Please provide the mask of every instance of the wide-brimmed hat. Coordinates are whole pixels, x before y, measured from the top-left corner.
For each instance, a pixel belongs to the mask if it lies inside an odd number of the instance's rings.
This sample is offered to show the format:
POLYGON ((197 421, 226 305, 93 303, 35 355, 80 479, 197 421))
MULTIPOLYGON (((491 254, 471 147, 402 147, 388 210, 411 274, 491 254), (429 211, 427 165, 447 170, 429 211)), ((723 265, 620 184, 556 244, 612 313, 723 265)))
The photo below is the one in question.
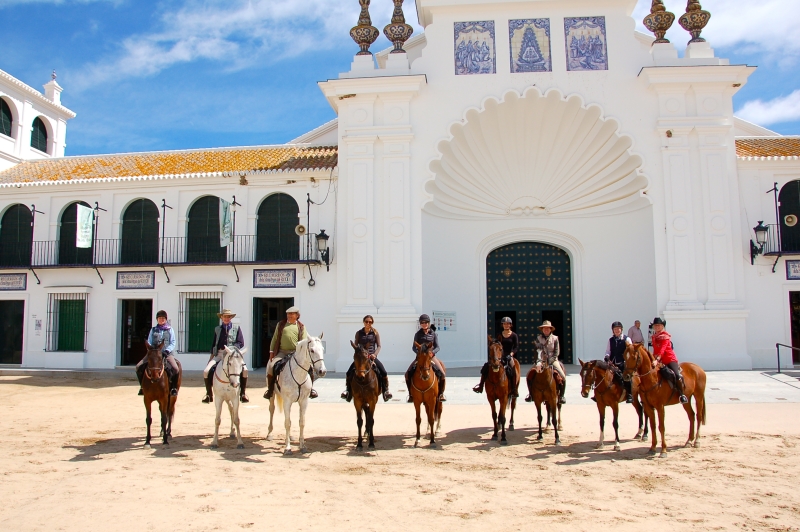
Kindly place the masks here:
POLYGON ((549 320, 544 320, 542 324, 537 328, 541 330, 545 327, 548 327, 554 330, 555 330, 555 328, 549 320))
POLYGON ((659 317, 656 317, 651 324, 652 325, 658 324, 666 326, 666 321, 659 317))
POLYGON ((289 307, 286 311, 287 315, 289 313, 300 313, 300 311, 299 307, 295 306, 291 306, 293 307, 289 307))
POLYGON ((229 309, 224 309, 219 313, 217 313, 217 316, 221 319, 223 316, 228 315, 232 317, 232 318, 236 316, 236 313, 229 309))

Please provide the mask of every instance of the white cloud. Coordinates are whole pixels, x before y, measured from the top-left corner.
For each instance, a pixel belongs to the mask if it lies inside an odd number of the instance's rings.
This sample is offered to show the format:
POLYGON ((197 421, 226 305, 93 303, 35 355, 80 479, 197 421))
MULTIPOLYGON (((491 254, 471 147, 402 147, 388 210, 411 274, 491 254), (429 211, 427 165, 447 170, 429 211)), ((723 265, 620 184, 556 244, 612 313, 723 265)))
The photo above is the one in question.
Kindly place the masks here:
MULTIPOLYGON (((800 41, 796 36, 796 26, 798 18, 798 0, 760 0, 756 2, 747 2, 740 0, 701 0, 702 7, 711 13, 711 20, 702 34, 714 47, 738 47, 747 52, 767 54, 769 58, 787 66, 795 64, 800 57, 800 41)), ((691 37, 679 24, 677 19, 685 12, 686 0, 665 0, 666 8, 677 16, 675 22, 667 34, 668 38, 679 47, 683 47, 691 37)), ((642 24, 642 19, 649 13, 651 0, 640 0, 633 14, 639 30, 649 34, 642 24)))
POLYGON ((799 89, 786 96, 778 97, 768 101, 763 101, 759 99, 746 102, 735 114, 741 118, 750 122, 765 126, 778 123, 789 122, 800 120, 800 89, 799 89))
MULTIPOLYGON (((259 63, 266 63, 323 49, 349 41, 349 29, 357 23, 359 10, 357 2, 337 2, 329 0, 187 0, 180 9, 163 14, 155 31, 128 37, 121 41, 119 54, 86 67, 71 80, 71 89, 78 90, 115 79, 153 75, 175 64, 203 60, 211 60, 224 63, 227 69, 235 70, 259 63)), ((389 21, 392 11, 392 0, 374 0, 370 9, 375 27, 382 28, 389 21)), ((358 48, 351 42, 354 54, 358 48)))

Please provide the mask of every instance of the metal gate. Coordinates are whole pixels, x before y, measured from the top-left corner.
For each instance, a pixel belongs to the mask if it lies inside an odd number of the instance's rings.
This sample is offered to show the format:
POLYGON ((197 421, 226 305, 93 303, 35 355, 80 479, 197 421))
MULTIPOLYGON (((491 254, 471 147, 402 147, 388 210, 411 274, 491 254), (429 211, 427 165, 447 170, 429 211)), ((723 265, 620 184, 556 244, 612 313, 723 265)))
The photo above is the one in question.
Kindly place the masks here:
POLYGON ((556 328, 554 333, 560 338, 561 358, 564 363, 573 363, 571 299, 571 268, 569 256, 564 250, 550 245, 532 242, 522 242, 505 246, 492 251, 487 258, 487 329, 494 337, 501 332, 500 320, 504 315, 514 319, 514 329, 520 337, 519 359, 521 363, 532 363, 534 358, 533 342, 539 331, 537 327, 545 320, 551 321, 556 328))

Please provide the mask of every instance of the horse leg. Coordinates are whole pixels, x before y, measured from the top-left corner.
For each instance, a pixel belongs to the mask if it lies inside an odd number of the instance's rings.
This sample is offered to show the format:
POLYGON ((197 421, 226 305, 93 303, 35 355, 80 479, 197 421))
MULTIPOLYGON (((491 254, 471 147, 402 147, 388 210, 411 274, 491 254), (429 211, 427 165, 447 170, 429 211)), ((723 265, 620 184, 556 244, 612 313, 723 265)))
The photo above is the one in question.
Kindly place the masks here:
POLYGON ((214 437, 210 446, 213 450, 219 447, 218 439, 219 429, 221 422, 222 398, 222 394, 215 391, 214 396, 216 415, 215 420, 215 424, 214 437))
POLYGON ((506 411, 508 399, 508 395, 506 394, 500 397, 499 419, 498 419, 501 430, 501 436, 500 445, 507 445, 508 443, 506 437, 505 425, 506 421, 505 413, 506 411))
POLYGON ((557 426, 558 430, 563 430, 563 427, 561 419, 561 404, 558 404, 558 401, 556 401, 557 419, 557 426))
POLYGON ((536 405, 537 411, 537 416, 539 428, 538 433, 537 441, 541 441, 543 439, 542 428, 542 422, 541 403, 537 401, 536 405))
POLYGON ((618 422, 619 408, 618 403, 615 402, 611 405, 613 417, 612 425, 614 429, 615 437, 614 451, 621 451, 619 436, 618 432, 619 426, 618 422))
POLYGON ((443 403, 437 400, 436 402, 435 417, 436 424, 436 428, 435 432, 436 436, 441 437, 441 423, 443 408, 443 403))
POLYGON ((686 404, 682 405, 688 416, 690 425, 689 435, 684 447, 692 447, 692 444, 695 438, 695 413, 691 405, 691 396, 688 396, 689 400, 686 404))
POLYGON ((144 447, 146 449, 151 449, 151 423, 152 425, 151 409, 152 403, 145 401, 146 413, 146 420, 147 432, 146 439, 144 447))
MULTIPOLYGON (((633 439, 636 440, 642 440, 643 434, 643 409, 638 401, 635 396, 634 399, 633 406, 637 414, 638 418, 638 429, 636 434, 633 439)), ((648 420, 644 419, 645 423, 648 420)))
POLYGON ((655 450, 658 440, 656 425, 656 417, 655 409, 649 406, 645 406, 645 414, 649 421, 652 439, 651 443, 651 447, 649 448, 648 453, 655 454, 655 450))
POLYGON ((233 416, 236 431, 237 445, 237 449, 244 449, 244 443, 241 436, 240 427, 240 421, 238 412, 240 404, 238 394, 235 394, 234 399, 235 404, 232 409, 232 418, 233 416))
POLYGON ((301 453, 307 453, 308 451, 305 445, 304 435, 305 417, 306 409, 308 405, 308 397, 304 398, 306 399, 300 401, 299 404, 300 409, 299 414, 299 444, 301 453))
POLYGON ((167 391, 167 398, 159 400, 159 405, 161 416, 161 428, 163 437, 162 444, 166 446, 168 445, 167 421, 168 415, 168 406, 169 396, 167 391))
POLYGON ((229 411, 230 419, 231 423, 229 437, 232 440, 235 436, 235 428, 234 407, 234 403, 237 403, 236 407, 238 410, 238 390, 234 390, 234 396, 232 400, 226 401, 229 411))
POLYGON ((268 433, 266 438, 269 442, 273 439, 272 435, 273 429, 273 419, 275 408, 275 391, 272 396, 269 400, 269 417, 270 419, 268 429, 268 433))
POLYGON ((434 397, 433 401, 429 401, 425 403, 428 422, 430 433, 430 447, 434 448, 438 447, 435 441, 435 414, 437 406, 438 400, 438 394, 434 397))
POLYGON ((552 416, 553 426, 555 434, 555 445, 557 446, 561 444, 559 433, 559 425, 557 417, 559 409, 557 402, 557 398, 552 406, 552 416))
POLYGON ((355 406, 357 414, 358 439, 356 447, 358 451, 363 450, 363 441, 362 434, 363 418, 362 420, 363 408, 361 402, 356 402, 355 406))
POLYGON ((420 436, 421 414, 420 408, 421 406, 421 402, 414 401, 414 404, 416 412, 416 426, 417 428, 416 433, 416 437, 414 445, 416 447, 418 447, 420 442, 420 436))
MULTIPOLYGON (((661 451, 660 458, 664 458, 667 457, 667 446, 665 438, 665 406, 661 405, 658 410, 659 431, 661 438, 661 451)), ((655 440, 655 433, 654 438, 655 440)))
POLYGON ((508 429, 509 431, 513 431, 515 430, 514 425, 514 413, 515 411, 517 398, 516 397, 512 397, 510 404, 510 420, 508 429))
POLYGON ((498 437, 498 416, 496 410, 495 399, 487 394, 487 398, 490 400, 490 404, 492 412, 493 428, 493 434, 491 438, 492 441, 497 441, 498 437))
POLYGON ((292 401, 287 399, 288 400, 284 401, 283 407, 285 419, 284 425, 285 429, 285 442, 283 454, 286 455, 291 455, 292 453, 290 442, 291 421, 290 416, 292 401))
POLYGON ((600 437, 596 449, 601 450, 604 448, 604 432, 605 412, 606 408, 604 404, 603 405, 598 397, 597 406, 599 412, 600 424, 600 437))
POLYGON ((376 395, 374 400, 367 407, 366 411, 367 419, 366 421, 369 440, 368 448, 371 450, 375 450, 374 437, 374 412, 378 399, 376 395))
POLYGON ((697 409, 697 427, 693 444, 695 448, 698 446, 699 442, 698 442, 700 434, 700 426, 705 424, 705 403, 704 394, 700 394, 696 393, 694 397, 695 397, 695 405, 697 409))
POLYGON ((546 422, 545 431, 549 430, 551 423, 551 411, 549 403, 545 402, 546 416, 546 422))

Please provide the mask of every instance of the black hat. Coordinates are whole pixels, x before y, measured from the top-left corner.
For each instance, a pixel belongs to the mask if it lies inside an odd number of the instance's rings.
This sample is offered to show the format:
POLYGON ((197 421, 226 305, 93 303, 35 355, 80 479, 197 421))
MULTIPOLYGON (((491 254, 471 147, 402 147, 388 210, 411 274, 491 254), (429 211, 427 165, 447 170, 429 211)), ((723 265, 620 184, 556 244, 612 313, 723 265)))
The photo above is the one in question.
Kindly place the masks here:
POLYGON ((425 322, 430 323, 431 320, 430 319, 429 315, 425 314, 420 315, 420 316, 418 321, 421 323, 425 322))
POLYGON ((507 323, 511 324, 513 323, 510 317, 504 317, 501 319, 501 323, 507 323))
POLYGON ((616 321, 611 324, 612 329, 617 327, 622 328, 623 328, 622 322, 616 321))
POLYGON ((167 313, 167 312, 163 310, 159 310, 156 314, 156 318, 162 317, 166 319, 168 318, 167 313))
POLYGON ((660 318, 661 317, 656 317, 651 324, 652 325, 659 324, 665 326, 666 326, 666 321, 660 318))

